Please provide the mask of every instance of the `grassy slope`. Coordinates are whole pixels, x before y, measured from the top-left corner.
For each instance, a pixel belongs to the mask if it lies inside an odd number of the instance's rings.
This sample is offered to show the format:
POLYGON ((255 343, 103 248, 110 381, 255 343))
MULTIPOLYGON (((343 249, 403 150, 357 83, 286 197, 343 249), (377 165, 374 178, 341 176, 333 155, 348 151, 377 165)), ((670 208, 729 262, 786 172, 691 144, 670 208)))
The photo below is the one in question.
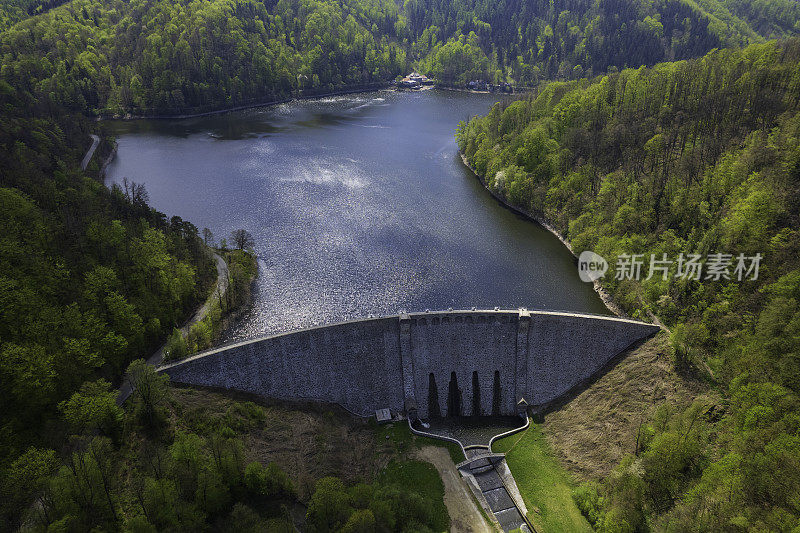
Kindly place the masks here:
POLYGON ((496 442, 494 451, 507 453, 506 458, 527 506, 534 525, 544 531, 592 531, 570 496, 576 478, 582 480, 599 478, 608 474, 625 453, 632 453, 635 446, 636 428, 656 404, 665 403, 675 406, 687 406, 697 395, 710 393, 703 384, 686 380, 677 375, 670 366, 667 334, 661 333, 629 353, 618 364, 563 407, 547 415, 543 424, 533 424, 524 434, 511 436, 496 442))
POLYGON ((435 515, 437 519, 438 528, 445 532, 449 527, 450 521, 444 501, 444 484, 435 466, 427 462, 418 460, 406 461, 400 461, 392 460, 378 476, 377 481, 383 485, 396 485, 406 490, 416 492, 433 504, 435 515))
POLYGON ((560 409, 546 415, 541 429, 551 447, 563 466, 580 480, 598 479, 607 475, 626 453, 634 453, 639 425, 646 421, 657 405, 665 403, 675 408, 686 407, 697 396, 711 393, 705 384, 679 376, 673 369, 670 360, 667 333, 660 333, 629 353, 617 365, 560 409))
POLYGON ((677 375, 670 364, 667 334, 661 333, 630 352, 614 367, 561 408, 547 415, 543 424, 535 424, 523 434, 510 436, 497 442, 493 451, 504 452, 529 511, 532 522, 545 531, 592 531, 572 500, 571 493, 575 480, 597 479, 608 474, 625 453, 632 453, 635 446, 636 428, 656 404, 665 403, 676 406, 686 406, 695 396, 709 392, 703 384, 686 380, 677 375))
POLYGON ((403 487, 431 487, 431 471, 441 491, 426 492, 425 496, 443 504, 443 485, 434 466, 411 459, 412 451, 427 444, 447 448, 455 463, 463 459, 460 449, 443 441, 421 438, 412 435, 405 422, 376 426, 354 418, 341 411, 317 405, 290 406, 282 403, 241 401, 254 399, 249 396, 219 393, 201 389, 173 388, 173 421, 177 427, 204 434, 219 426, 228 426, 243 438, 248 461, 275 462, 283 468, 295 483, 302 497, 309 497, 318 478, 330 475, 341 477, 346 483, 369 482, 384 478, 396 481, 403 487), (398 465, 412 465, 398 470, 398 465))
POLYGON ((418 436, 411 433, 406 422, 402 422, 378 426, 376 430, 376 434, 379 441, 387 441, 392 443, 397 451, 406 451, 414 448, 418 449, 424 446, 433 446, 442 447, 448 450, 453 463, 457 464, 465 460, 464 454, 459 446, 453 443, 447 441, 418 436))
POLYGON ((338 410, 324 406, 291 405, 261 401, 251 396, 213 392, 201 389, 185 388, 173 388, 173 419, 176 427, 202 434, 210 434, 216 427, 227 426, 243 439, 247 461, 259 461, 265 464, 273 460, 284 469, 296 485, 302 497, 309 497, 317 479, 331 475, 340 477, 347 483, 373 480, 379 471, 398 456, 395 451, 375 438, 373 430, 362 422, 338 410))
POLYGON ((539 424, 533 424, 524 432, 498 441, 493 447, 493 451, 506 453, 507 463, 512 472, 529 512, 529 518, 538 530, 548 532, 590 532, 592 529, 575 504, 570 494, 575 483, 553 455, 539 424))

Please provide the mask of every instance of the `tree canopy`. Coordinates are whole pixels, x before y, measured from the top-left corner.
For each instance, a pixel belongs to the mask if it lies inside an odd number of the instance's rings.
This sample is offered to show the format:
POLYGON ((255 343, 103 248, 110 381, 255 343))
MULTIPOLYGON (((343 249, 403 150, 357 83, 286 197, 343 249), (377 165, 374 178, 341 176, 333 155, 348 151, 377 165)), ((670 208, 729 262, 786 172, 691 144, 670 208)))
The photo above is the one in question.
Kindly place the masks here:
MULTIPOLYGON (((121 502, 136 499, 143 514, 124 518, 127 529, 196 529, 213 518, 230 517, 233 524, 260 529, 259 514, 237 498, 247 491, 210 460, 211 436, 175 435, 168 445, 172 461, 169 476, 154 466, 131 491, 117 486, 119 414, 109 400, 129 363, 156 348, 205 297, 214 279, 214 265, 193 223, 153 211, 141 183, 106 189, 99 180, 99 164, 113 149, 98 115, 159 115, 204 111, 385 83, 416 66, 448 86, 476 79, 532 86, 554 79, 535 98, 499 108, 459 129, 458 143, 477 172, 511 203, 548 216, 579 250, 591 248, 604 254, 729 249, 766 254, 760 281, 741 285, 690 280, 609 283, 626 309, 655 313, 674 328, 675 358, 702 369, 730 392, 731 406, 718 433, 725 455, 715 454, 683 429, 687 414, 676 414, 657 426, 644 478, 628 463, 608 485, 596 514, 612 525, 640 523, 642 508, 679 522, 704 509, 708 530, 726 524, 780 529, 796 516, 796 424, 798 300, 798 93, 798 42, 763 43, 800 32, 800 4, 791 0, 571 0, 564 2, 490 0, 267 0, 0 0, 0 389, 0 515, 3 527, 17 527, 25 503, 38 495, 53 531, 122 525, 121 502), (657 468, 675 441, 687 448, 682 470, 655 474, 657 468), (92 132, 104 135, 86 173, 78 168, 92 132), (84 444, 57 457, 71 432, 84 444), (764 474, 772 469, 785 475, 785 487, 778 487, 764 474), (720 504, 724 487, 735 487, 737 498, 720 504), (753 44, 742 52, 716 49, 753 44)), ((374 487, 369 495, 331 483, 319 498, 320 524, 332 519, 345 530, 411 523, 402 509, 414 509, 431 520, 414 528, 443 526, 417 498, 374 487), (353 501, 349 515, 329 517, 324 513, 326 497, 353 501)), ((168 426, 162 403, 139 401, 138 419, 155 430, 168 426)), ((181 353, 207 345, 211 326, 204 322, 173 343, 181 353)), ((244 299, 252 266, 241 260, 232 270, 232 299, 244 299)), ((250 477, 258 491, 270 491, 281 476, 253 470, 250 477)), ((239 463, 231 472, 247 475, 239 463)))
POLYGON ((112 1, 73 0, 63 5, 34 1, 27 7, 14 0, 4 0, 6 27, 0 39, 1 79, 15 89, 52 98, 56 103, 74 111, 110 114, 177 114, 189 111, 203 111, 388 82, 414 65, 443 83, 458 85, 472 79, 530 85, 549 79, 576 79, 625 68, 696 57, 718 47, 739 46, 800 32, 800 6, 792 0, 746 2, 739 0, 658 0, 650 3, 631 0, 574 0, 564 5, 547 2, 408 0, 401 4, 376 0, 312 0, 260 2, 256 0, 112 1))
POLYGON ((612 261, 617 257, 676 258, 682 253, 708 256, 717 252, 763 256, 759 274, 739 280, 732 269, 719 278, 677 276, 678 264, 667 265, 669 275, 637 280, 607 276, 602 282, 626 311, 644 320, 654 315, 671 328, 676 367, 725 391, 729 406, 695 405, 683 412, 660 411, 644 430, 647 436, 637 456, 628 458, 603 485, 584 487, 577 496, 580 507, 600 531, 644 531, 649 522, 667 530, 727 530, 731 524, 757 530, 789 530, 800 522, 800 481, 795 454, 798 443, 800 284, 800 76, 800 38, 783 42, 752 45, 742 50, 716 50, 699 59, 628 70, 587 81, 549 84, 535 97, 493 107, 489 114, 458 126, 458 145, 483 181, 507 201, 549 221, 570 240, 577 254, 589 249, 612 261))

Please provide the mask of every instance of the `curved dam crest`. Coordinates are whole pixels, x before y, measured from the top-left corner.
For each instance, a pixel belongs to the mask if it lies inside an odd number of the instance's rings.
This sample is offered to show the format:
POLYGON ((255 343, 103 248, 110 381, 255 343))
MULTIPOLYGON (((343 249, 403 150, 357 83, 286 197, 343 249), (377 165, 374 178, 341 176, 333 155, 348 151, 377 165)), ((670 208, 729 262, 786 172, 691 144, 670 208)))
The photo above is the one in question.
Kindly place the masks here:
POLYGON ((516 415, 520 399, 534 407, 547 406, 598 373, 609 361, 635 343, 659 331, 659 326, 610 316, 517 309, 412 313, 356 320, 244 341, 215 349, 158 368, 177 383, 234 390, 280 400, 310 400, 337 404, 358 415, 367 416, 384 407, 426 418, 431 415, 516 415))

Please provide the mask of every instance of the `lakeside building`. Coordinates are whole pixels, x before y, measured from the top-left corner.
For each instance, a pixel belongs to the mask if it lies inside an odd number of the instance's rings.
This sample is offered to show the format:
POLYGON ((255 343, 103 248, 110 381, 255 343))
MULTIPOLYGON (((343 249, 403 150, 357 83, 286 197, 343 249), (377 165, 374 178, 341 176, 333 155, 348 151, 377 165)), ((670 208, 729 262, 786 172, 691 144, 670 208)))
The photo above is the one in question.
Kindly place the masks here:
POLYGON ((426 76, 416 72, 412 72, 397 83, 398 87, 412 89, 419 89, 425 86, 432 86, 435 82, 426 76))

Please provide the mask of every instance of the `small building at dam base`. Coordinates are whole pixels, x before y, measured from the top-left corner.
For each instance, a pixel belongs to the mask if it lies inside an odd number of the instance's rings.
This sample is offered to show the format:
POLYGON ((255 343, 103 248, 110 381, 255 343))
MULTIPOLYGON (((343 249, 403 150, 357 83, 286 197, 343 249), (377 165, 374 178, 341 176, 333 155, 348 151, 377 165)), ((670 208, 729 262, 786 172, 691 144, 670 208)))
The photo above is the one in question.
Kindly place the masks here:
POLYGON ((335 402, 358 416, 368 416, 383 408, 415 417, 489 415, 513 415, 529 405, 537 409, 556 401, 594 376, 625 349, 659 331, 659 326, 611 316, 523 310, 485 310, 412 313, 351 321, 248 340, 213 349, 158 368, 177 383, 241 391, 273 399, 335 402))

